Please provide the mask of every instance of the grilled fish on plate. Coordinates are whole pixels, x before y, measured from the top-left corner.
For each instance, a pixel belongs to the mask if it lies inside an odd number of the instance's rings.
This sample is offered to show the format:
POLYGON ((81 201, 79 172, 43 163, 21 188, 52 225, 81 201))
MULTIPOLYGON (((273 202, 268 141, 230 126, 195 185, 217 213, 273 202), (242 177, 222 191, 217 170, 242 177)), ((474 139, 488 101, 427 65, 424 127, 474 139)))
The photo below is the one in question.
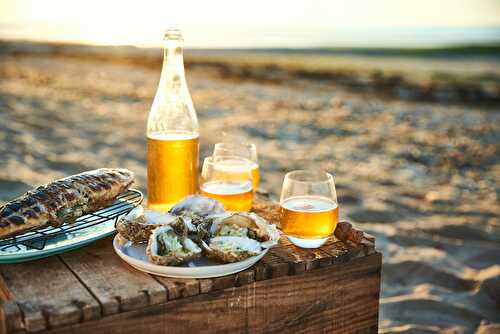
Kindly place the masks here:
POLYGON ((0 239, 32 229, 44 227, 48 225, 59 226, 65 223, 72 222, 77 218, 89 213, 94 212, 110 204, 121 194, 128 190, 134 179, 134 173, 126 169, 114 168, 101 168, 60 179, 32 190, 8 203, 0 208, 0 239))

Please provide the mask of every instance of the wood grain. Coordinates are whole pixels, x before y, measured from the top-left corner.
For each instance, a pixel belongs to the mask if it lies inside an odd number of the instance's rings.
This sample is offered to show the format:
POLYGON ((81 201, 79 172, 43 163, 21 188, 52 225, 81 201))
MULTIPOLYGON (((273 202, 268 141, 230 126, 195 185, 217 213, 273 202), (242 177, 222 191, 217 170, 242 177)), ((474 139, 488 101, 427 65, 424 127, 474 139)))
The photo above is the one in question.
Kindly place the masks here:
POLYGON ((354 260, 352 264, 314 270, 304 274, 263 281, 255 291, 254 299, 255 307, 249 309, 249 318, 248 328, 249 332, 256 333, 304 332, 311 333, 323 332, 342 333, 350 326, 353 331, 372 328, 377 325, 378 301, 378 295, 380 280, 380 255, 354 260), (358 317, 366 317, 370 322, 357 324, 358 317), (292 283, 295 289, 289 289, 292 283), (346 296, 354 296, 347 300, 346 296))
POLYGON ((149 333, 266 333, 316 333, 320 332, 337 333, 377 333, 381 255, 375 254, 367 257, 356 259, 351 263, 313 270, 302 274, 259 281, 239 287, 212 291, 208 293, 171 301, 164 304, 154 305, 141 309, 112 315, 97 321, 89 321, 53 331, 50 333, 85 333, 104 332, 108 334, 149 333))
POLYGON ((281 236, 279 245, 278 245, 272 249, 272 253, 289 263, 290 269, 290 274, 297 274, 317 268, 320 266, 320 261, 323 260, 323 267, 326 263, 331 264, 331 255, 319 249, 306 249, 300 248, 294 245, 284 236, 281 236))
POLYGON ((233 275, 230 275, 219 277, 212 278, 212 291, 217 290, 222 290, 234 287, 236 285, 237 275, 235 274, 231 274, 233 275))
POLYGON ((168 300, 172 300, 196 295, 200 293, 200 284, 199 280, 193 279, 167 278, 168 277, 153 276, 168 292, 168 300))
POLYGON ((167 300, 167 292, 163 285, 147 274, 137 270, 127 264, 116 255, 112 248, 112 238, 107 238, 96 242, 90 247, 85 247, 77 250, 62 254, 61 258, 79 279, 81 283, 96 297, 102 307, 102 311, 103 315, 109 315, 119 312, 126 311, 164 302, 167 300))
POLYGON ((0 302, 0 333, 8 333, 22 330, 24 329, 24 325, 22 313, 17 303, 12 301, 5 300, 0 302))
POLYGON ((200 293, 206 293, 212 291, 213 286, 213 282, 212 279, 201 279, 199 280, 200 288, 200 293))
POLYGON ((224 292, 219 291, 171 301, 165 304, 151 306, 142 309, 118 314, 103 318, 102 321, 95 321, 75 325, 63 330, 55 331, 50 333, 104 333, 108 334, 149 333, 221 333, 243 333, 246 325, 246 313, 247 287, 251 285, 239 288, 232 288, 224 292))
POLYGON ((350 253, 350 246, 344 243, 345 242, 337 241, 334 239, 329 239, 324 245, 319 248, 322 251, 330 255, 332 265, 335 264, 344 263, 348 261, 352 257, 352 253, 350 253))
POLYGON ((4 264, 0 266, 0 271, 7 288, 21 311, 23 315, 24 326, 27 331, 36 331, 80 322, 100 317, 100 308, 98 303, 92 295, 82 286, 78 280, 56 256, 44 259, 18 264, 4 264))
POLYGON ((289 263, 284 260, 273 253, 272 249, 260 260, 262 264, 266 266, 267 278, 275 278, 283 276, 288 275, 289 271, 289 263))
POLYGON ((267 266, 261 261, 259 261, 253 266, 252 267, 254 274, 255 281, 259 281, 262 280, 267 279, 269 275, 268 272, 267 266))
POLYGON ((236 274, 236 286, 241 286, 253 283, 255 280, 255 272, 253 268, 251 268, 240 272, 236 274))
POLYGON ((4 280, 2 276, 0 274, 0 301, 5 301, 14 300, 14 297, 11 292, 8 288, 7 284, 4 280))

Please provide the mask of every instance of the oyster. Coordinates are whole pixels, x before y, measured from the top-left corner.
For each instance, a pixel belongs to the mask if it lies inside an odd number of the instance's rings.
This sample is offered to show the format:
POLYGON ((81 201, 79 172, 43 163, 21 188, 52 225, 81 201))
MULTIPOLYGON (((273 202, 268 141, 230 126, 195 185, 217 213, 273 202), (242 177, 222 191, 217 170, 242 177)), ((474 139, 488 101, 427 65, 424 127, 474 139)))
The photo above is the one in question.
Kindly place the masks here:
POLYGON ((204 196, 196 195, 189 195, 175 205, 169 212, 175 215, 181 216, 185 215, 186 216, 205 217, 210 215, 224 213, 224 208, 223 204, 213 199, 204 196))
POLYGON ((178 218, 170 214, 147 209, 145 211, 141 205, 132 210, 118 221, 116 228, 120 235, 129 240, 135 243, 148 241, 152 231, 157 227, 169 224, 174 224, 177 222, 178 218))
POLYGON ((211 238, 208 245, 204 244, 207 256, 208 257, 219 262, 230 263, 244 260, 245 259, 260 254, 262 250, 261 244, 257 241, 248 237, 232 236, 216 236, 218 237, 211 238))
POLYGON ((178 265, 197 258, 201 255, 201 248, 188 238, 180 235, 176 233, 172 226, 166 225, 157 228, 153 230, 150 236, 147 247, 146 252, 151 262, 160 265, 178 265))
POLYGON ((268 248, 277 243, 280 236, 275 224, 270 224, 264 219, 253 213, 234 213, 230 214, 222 215, 215 219, 211 225, 210 230, 212 236, 228 236, 247 237, 261 242, 264 248, 268 248))
POLYGON ((175 226, 176 231, 181 234, 192 238, 197 241, 211 237, 210 236, 209 229, 214 218, 221 214, 225 214, 224 208, 222 204, 216 200, 203 196, 195 195, 191 195, 186 197, 172 208, 169 212, 174 215, 178 216, 181 220, 175 226))

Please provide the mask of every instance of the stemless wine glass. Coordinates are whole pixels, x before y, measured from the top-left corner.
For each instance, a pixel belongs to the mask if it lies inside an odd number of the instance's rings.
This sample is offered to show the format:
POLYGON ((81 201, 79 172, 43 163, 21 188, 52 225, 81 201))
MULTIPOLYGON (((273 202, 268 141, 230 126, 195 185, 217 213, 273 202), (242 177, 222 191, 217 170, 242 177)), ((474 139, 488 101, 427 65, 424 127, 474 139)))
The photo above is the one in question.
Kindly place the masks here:
POLYGON ((252 162, 246 159, 235 157, 208 157, 204 159, 200 184, 200 190, 201 194, 219 201, 222 203, 227 211, 243 212, 251 209, 253 200, 252 181, 252 162))
POLYGON ((222 156, 229 157, 237 157, 244 158, 252 162, 253 189, 254 194, 258 187, 260 179, 260 174, 257 155, 257 149, 255 144, 249 144, 227 143, 217 143, 214 147, 213 157, 218 157, 222 156))
POLYGON ((290 241, 299 247, 308 248, 316 248, 324 244, 330 235, 332 235, 338 222, 338 206, 333 176, 326 172, 306 170, 298 170, 287 173, 284 179, 280 202, 280 216, 281 229, 290 241))

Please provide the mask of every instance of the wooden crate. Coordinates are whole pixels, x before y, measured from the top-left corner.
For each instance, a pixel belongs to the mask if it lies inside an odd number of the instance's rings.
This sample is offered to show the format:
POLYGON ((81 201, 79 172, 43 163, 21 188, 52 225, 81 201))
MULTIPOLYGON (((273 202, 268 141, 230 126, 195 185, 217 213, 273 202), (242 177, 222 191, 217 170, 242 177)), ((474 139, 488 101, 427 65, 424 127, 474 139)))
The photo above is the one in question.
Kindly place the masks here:
POLYGON ((307 250, 294 247, 285 238, 253 267, 237 274, 211 279, 174 279, 155 276, 137 271, 121 260, 113 251, 111 237, 86 247, 57 256, 26 263, 0 265, 0 333, 34 332, 65 333, 251 333, 376 333, 378 328, 378 314, 380 287, 381 256, 370 242, 358 245, 331 240, 319 249, 307 250))

